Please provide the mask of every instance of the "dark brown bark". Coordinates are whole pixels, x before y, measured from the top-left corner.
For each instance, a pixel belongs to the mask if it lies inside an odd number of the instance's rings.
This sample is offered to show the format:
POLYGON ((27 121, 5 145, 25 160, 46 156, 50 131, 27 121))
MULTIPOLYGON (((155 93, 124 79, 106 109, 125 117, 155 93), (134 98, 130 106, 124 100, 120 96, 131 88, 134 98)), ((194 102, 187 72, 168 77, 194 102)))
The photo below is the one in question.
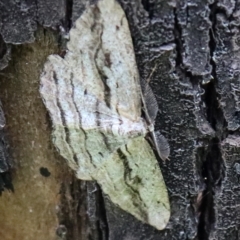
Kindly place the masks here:
POLYGON ((50 53, 64 54, 64 35, 89 4, 94 4, 95 0, 44 1, 5 1, 0 3, 1 20, 0 68, 4 69, 0 74, 1 98, 7 121, 6 131, 10 144, 10 151, 14 163, 11 171, 15 193, 5 191, 0 199, 0 239, 44 239, 121 240, 194 239, 198 240, 217 239, 239 239, 238 228, 240 224, 240 215, 238 211, 240 200, 239 176, 240 172, 239 147, 226 144, 225 139, 230 135, 239 136, 240 119, 239 108, 240 91, 239 76, 239 46, 240 2, 236 0, 190 0, 169 1, 151 0, 119 1, 126 13, 131 30, 140 76, 144 80, 148 79, 157 98, 160 110, 156 123, 156 130, 160 130, 168 138, 171 149, 170 162, 159 162, 169 193, 171 204, 171 218, 166 230, 158 231, 152 227, 142 223, 113 204, 94 182, 84 182, 76 179, 55 150, 51 142, 51 124, 38 92, 39 78, 43 64, 50 53))

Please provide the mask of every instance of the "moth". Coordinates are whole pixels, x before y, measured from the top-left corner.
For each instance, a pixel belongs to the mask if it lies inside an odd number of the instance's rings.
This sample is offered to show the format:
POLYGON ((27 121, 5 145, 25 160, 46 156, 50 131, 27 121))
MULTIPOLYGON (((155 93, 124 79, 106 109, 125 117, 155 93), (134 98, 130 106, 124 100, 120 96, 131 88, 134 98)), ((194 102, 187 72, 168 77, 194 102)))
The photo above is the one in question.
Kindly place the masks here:
POLYGON ((104 192, 114 203, 140 220, 151 225, 160 230, 166 227, 170 216, 170 208, 167 190, 157 161, 152 149, 145 138, 146 134, 150 131, 154 138, 160 140, 160 144, 155 144, 163 160, 169 156, 169 147, 165 138, 159 133, 154 132, 153 123, 157 113, 157 104, 152 98, 149 105, 147 100, 152 93, 147 83, 141 90, 132 41, 127 20, 124 12, 118 3, 114 0, 101 0, 96 4, 89 7, 75 23, 69 34, 70 39, 66 46, 68 50, 64 58, 57 55, 49 55, 40 78, 40 93, 44 103, 49 112, 53 126, 52 139, 60 154, 67 160, 68 164, 76 173, 77 178, 84 180, 96 180, 104 192), (142 118, 142 104, 144 104, 146 119, 142 118))

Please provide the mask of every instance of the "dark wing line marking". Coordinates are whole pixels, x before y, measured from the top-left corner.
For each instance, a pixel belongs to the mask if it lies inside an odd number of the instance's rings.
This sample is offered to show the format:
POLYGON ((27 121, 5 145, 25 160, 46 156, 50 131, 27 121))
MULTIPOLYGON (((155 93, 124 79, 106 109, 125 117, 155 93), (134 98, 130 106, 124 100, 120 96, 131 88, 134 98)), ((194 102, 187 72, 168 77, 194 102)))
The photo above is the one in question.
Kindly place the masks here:
POLYGON ((61 106, 59 99, 58 81, 56 74, 55 70, 54 72, 53 70, 53 79, 56 85, 57 95, 57 105, 60 111, 61 118, 63 127, 64 127, 65 133, 66 136, 65 141, 69 147, 71 149, 74 161, 78 164, 78 162, 76 154, 70 143, 71 142, 70 139, 70 135, 69 130, 67 126, 66 121, 64 114, 64 112, 61 106))

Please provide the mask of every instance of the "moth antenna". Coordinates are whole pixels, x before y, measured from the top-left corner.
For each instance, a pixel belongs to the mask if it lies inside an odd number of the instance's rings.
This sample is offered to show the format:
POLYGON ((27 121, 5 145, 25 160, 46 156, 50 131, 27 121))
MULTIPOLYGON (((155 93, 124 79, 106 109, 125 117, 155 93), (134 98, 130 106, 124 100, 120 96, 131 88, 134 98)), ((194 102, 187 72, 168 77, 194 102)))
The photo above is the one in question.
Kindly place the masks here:
POLYGON ((153 137, 155 144, 156 149, 161 159, 164 161, 169 158, 170 152, 170 147, 167 140, 160 132, 161 131, 154 131, 156 132, 152 132, 153 137))

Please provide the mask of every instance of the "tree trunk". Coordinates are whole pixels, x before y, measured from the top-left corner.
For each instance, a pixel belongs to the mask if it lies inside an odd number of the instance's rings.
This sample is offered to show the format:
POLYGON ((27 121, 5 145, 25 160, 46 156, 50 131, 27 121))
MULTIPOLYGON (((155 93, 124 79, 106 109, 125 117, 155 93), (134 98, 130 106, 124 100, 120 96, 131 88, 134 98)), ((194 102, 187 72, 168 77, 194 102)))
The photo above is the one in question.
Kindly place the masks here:
POLYGON ((9 143, 10 164, 7 173, 11 173, 14 191, 4 191, 0 199, 0 238, 5 240, 20 239, 41 239, 122 240, 193 239, 197 240, 218 239, 239 239, 240 214, 237 212, 240 201, 239 177, 240 173, 239 149, 240 145, 240 110, 239 106, 240 92, 239 78, 240 62, 239 46, 240 2, 232 0, 219 1, 187 0, 171 1, 149 0, 119 1, 125 12, 130 26, 140 78, 148 81, 157 99, 160 110, 155 123, 155 129, 160 130, 168 140, 171 150, 169 162, 158 161, 168 190, 171 207, 171 218, 166 228, 161 231, 141 222, 112 203, 96 183, 77 180, 65 161, 57 152, 51 141, 51 121, 39 95, 39 79, 46 57, 53 53, 64 55, 66 41, 64 36, 78 17, 92 4, 97 2, 92 0, 46 1, 11 1, 3 0, 0 5, 1 21, 0 69, 4 69, 0 73, 0 95, 6 119, 5 133, 9 143))

